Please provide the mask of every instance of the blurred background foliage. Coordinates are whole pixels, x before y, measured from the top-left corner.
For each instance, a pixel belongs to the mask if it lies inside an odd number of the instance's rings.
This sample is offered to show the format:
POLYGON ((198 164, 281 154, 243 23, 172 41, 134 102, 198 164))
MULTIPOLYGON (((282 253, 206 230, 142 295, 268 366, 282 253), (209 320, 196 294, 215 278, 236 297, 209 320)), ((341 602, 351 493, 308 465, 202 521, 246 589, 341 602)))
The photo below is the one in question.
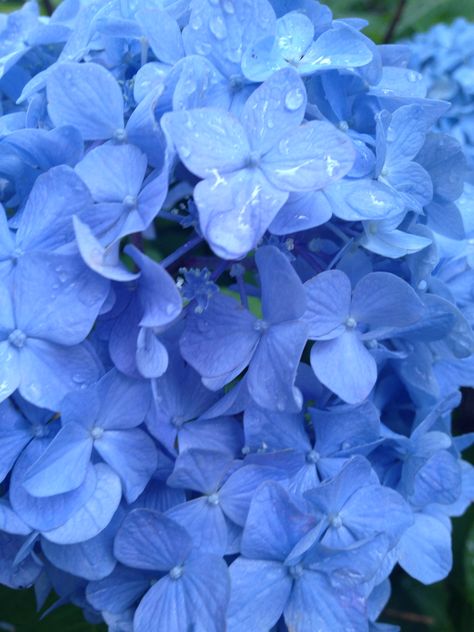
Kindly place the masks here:
MULTIPOLYGON (((424 586, 413 580, 399 569, 395 570, 392 576, 392 597, 382 618, 386 622, 398 624, 403 632, 474 632, 474 506, 464 516, 453 521, 453 542, 454 564, 452 573, 446 580, 431 586, 424 586)), ((364 17, 369 23, 365 32, 378 42, 398 40, 426 30, 439 21, 450 22, 458 16, 474 21, 474 0, 325 0, 337 17, 364 17)), ((36 611, 33 591, 13 591, 0 587, 0 632, 103 632, 107 628, 86 623, 80 611, 72 606, 61 607, 40 621, 36 611)), ((474 392, 465 392, 462 405, 455 415, 454 423, 457 434, 474 431, 474 392)), ((0 12, 13 11, 24 3, 20 0, 0 0, 0 12)), ((39 0, 43 13, 47 14, 60 0, 39 0)), ((467 453, 466 458, 474 464, 474 448, 467 453)), ((47 606, 55 602, 52 597, 47 606)))

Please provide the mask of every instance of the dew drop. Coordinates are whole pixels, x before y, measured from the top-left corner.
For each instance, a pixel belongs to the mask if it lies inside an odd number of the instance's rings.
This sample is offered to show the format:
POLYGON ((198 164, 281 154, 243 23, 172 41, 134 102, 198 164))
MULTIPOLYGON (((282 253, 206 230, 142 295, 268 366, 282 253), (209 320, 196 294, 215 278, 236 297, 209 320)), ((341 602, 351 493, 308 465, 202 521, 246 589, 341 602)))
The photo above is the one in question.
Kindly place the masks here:
POLYGON ((190 18, 189 22, 190 28, 197 31, 198 30, 202 27, 202 20, 200 16, 196 13, 193 13, 190 18))
POLYGON ((304 92, 299 88, 295 88, 297 89, 290 90, 287 94, 285 98, 285 106, 288 110, 293 111, 297 110, 303 105, 304 101, 304 92))
POLYGON ((175 566, 170 570, 169 574, 170 578, 174 580, 178 580, 182 577, 184 570, 182 566, 175 566))
POLYGON ((232 0, 223 0, 222 5, 224 12, 230 15, 234 14, 235 12, 235 8, 233 4, 232 0))
POLYGON ((181 146, 179 149, 180 156, 185 159, 189 158, 191 156, 191 152, 188 146, 181 146))
POLYGON ((211 19, 209 25, 210 30, 216 38, 221 40, 225 38, 227 34, 227 30, 225 24, 223 20, 220 16, 216 16, 211 19))
POLYGON ((350 316, 346 319, 345 323, 347 328, 352 329, 356 327, 357 325, 357 321, 351 316, 350 316))

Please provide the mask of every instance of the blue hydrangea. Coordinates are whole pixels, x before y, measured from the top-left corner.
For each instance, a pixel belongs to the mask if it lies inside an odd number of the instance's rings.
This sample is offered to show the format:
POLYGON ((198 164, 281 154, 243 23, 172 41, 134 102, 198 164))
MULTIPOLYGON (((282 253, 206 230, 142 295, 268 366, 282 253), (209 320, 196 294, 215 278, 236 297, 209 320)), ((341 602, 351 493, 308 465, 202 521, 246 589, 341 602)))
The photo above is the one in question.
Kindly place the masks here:
POLYGON ((396 564, 425 585, 441 580, 451 571, 451 518, 462 514, 474 499, 474 470, 461 456, 474 436, 454 436, 450 416, 459 403, 461 386, 474 387, 474 188, 470 120, 473 92, 469 64, 461 65, 472 49, 471 27, 462 20, 415 39, 416 66, 406 45, 377 46, 364 34, 362 21, 334 19, 330 8, 312 0, 184 0, 64 2, 46 19, 33 1, 0 21, 0 583, 13 588, 34 587, 40 610, 53 590, 58 602, 79 605, 89 623, 105 622, 111 632, 315 632, 397 630, 379 622, 390 595, 390 575, 396 564))

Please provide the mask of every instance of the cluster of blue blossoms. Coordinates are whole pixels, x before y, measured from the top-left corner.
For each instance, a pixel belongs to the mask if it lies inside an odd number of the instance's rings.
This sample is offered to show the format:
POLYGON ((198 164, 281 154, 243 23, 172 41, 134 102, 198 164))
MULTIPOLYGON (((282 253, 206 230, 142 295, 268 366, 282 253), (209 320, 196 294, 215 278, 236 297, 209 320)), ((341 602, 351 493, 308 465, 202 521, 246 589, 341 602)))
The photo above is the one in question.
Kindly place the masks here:
POLYGON ((474 25, 459 17, 451 25, 439 24, 426 33, 416 34, 411 45, 413 55, 410 66, 423 74, 428 82, 428 97, 442 99, 452 102, 448 113, 438 121, 438 129, 457 138, 461 143, 470 163, 471 168, 474 167, 474 25))
POLYGON ((465 182, 471 175, 459 142, 436 129, 451 104, 427 95, 428 80, 409 66, 411 51, 406 45, 377 46, 362 33, 363 20, 335 20, 327 7, 310 0, 65 0, 49 20, 31 2, 0 21, 0 583, 15 588, 34 586, 39 608, 53 589, 60 600, 81 606, 89 622, 105 621, 112 632, 390 632, 397 627, 376 623, 390 595, 389 577, 396 564, 424 584, 441 580, 451 569, 450 517, 462 514, 474 497, 474 469, 460 457, 474 437, 451 435, 451 412, 460 402, 460 386, 474 386, 474 198, 465 182), (165 253, 169 234, 180 242, 165 253))

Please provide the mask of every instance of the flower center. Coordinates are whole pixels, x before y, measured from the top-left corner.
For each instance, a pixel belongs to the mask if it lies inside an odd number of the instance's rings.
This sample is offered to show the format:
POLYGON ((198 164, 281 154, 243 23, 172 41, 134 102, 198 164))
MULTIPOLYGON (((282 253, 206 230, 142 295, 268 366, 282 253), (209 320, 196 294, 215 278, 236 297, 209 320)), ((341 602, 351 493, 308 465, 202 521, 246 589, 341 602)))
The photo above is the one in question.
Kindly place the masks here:
POLYGON ((179 565, 174 567, 170 570, 169 575, 171 579, 176 580, 180 579, 182 576, 184 571, 183 566, 179 565))
POLYGON ((8 338, 9 343, 13 346, 19 349, 23 347, 26 340, 26 335, 20 330, 18 329, 14 329, 10 334, 8 338))

